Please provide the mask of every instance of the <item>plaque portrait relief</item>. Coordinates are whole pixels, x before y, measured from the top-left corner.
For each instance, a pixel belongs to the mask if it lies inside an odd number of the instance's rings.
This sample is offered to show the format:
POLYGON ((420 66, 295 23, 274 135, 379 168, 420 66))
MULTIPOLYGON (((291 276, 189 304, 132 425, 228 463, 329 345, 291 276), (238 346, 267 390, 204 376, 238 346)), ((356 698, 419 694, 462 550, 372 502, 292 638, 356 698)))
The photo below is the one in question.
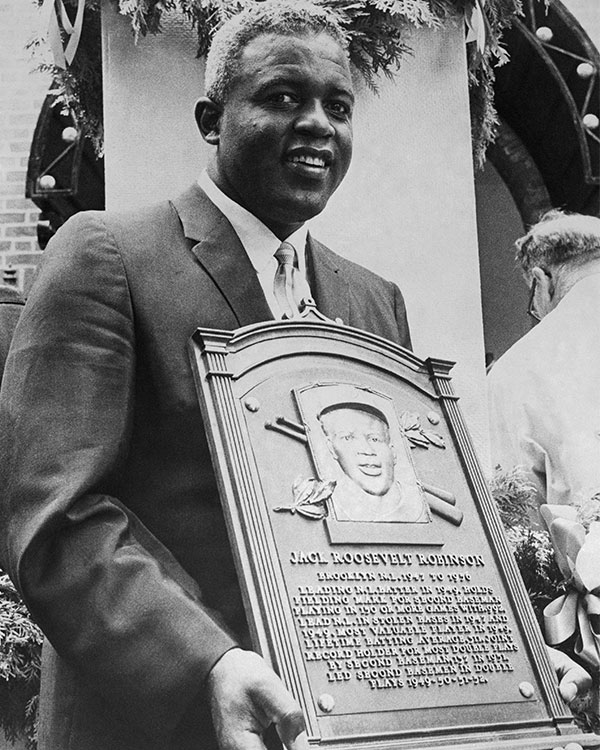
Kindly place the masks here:
POLYGON ((367 389, 345 384, 311 384, 307 388, 297 390, 296 395, 305 423, 310 449, 321 480, 336 482, 328 502, 330 513, 338 522, 389 523, 427 523, 431 521, 429 510, 418 482, 409 452, 408 442, 402 433, 390 398, 367 389))

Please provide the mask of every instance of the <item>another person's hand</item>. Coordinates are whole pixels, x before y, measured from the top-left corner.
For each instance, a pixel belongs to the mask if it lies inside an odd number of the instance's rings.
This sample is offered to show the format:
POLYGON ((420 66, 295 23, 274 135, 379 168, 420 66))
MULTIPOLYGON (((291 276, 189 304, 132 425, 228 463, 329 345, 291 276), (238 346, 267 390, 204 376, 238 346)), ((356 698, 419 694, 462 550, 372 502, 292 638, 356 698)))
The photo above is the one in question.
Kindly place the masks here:
POLYGON ((265 750, 261 735, 271 724, 275 725, 281 741, 288 750, 309 750, 304 718, 298 704, 285 687, 280 679, 259 655, 250 651, 234 648, 223 655, 210 672, 207 683, 210 696, 212 715, 220 750, 265 750))
POLYGON ((559 683, 559 691, 562 697, 567 703, 571 703, 575 697, 591 687, 592 679, 586 670, 572 660, 569 656, 562 652, 547 645, 549 657, 556 672, 559 683))

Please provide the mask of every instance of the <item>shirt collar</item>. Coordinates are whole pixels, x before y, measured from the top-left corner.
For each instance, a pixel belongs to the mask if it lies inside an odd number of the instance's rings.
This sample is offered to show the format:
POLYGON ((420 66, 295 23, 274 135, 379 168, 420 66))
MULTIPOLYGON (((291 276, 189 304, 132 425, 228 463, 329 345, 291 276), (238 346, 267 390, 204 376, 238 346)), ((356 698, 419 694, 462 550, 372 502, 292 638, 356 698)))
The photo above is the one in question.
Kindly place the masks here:
MULTIPOLYGON (((227 196, 214 182, 205 170, 198 179, 198 184, 208 197, 229 221, 240 240, 256 272, 260 274, 273 262, 273 257, 281 242, 268 227, 250 212, 227 196)), ((300 272, 306 277, 306 268, 305 251, 308 229, 306 222, 285 240, 293 245, 296 250, 300 272)))

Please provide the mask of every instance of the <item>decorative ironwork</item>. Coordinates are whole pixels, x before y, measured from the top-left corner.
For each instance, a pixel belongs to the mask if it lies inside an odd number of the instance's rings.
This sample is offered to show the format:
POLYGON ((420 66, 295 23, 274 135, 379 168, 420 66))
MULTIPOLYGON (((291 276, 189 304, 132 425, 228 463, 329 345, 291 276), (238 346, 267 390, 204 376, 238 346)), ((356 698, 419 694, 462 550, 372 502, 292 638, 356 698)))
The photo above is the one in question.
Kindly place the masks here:
POLYGON ((526 0, 524 20, 517 19, 514 24, 534 47, 554 79, 568 108, 577 133, 585 180, 589 184, 600 185, 600 161, 598 148, 600 144, 600 97, 599 92, 600 54, 583 29, 561 3, 554 0, 546 11, 545 5, 534 0, 526 0), (555 20, 569 28, 568 47, 566 39, 558 38, 553 27, 555 20), (573 75, 573 62, 577 62, 576 75, 573 75))
POLYGON ((104 208, 104 177, 103 160, 96 157, 90 142, 81 135, 73 113, 65 110, 57 103, 57 93, 53 90, 47 94, 41 110, 33 137, 28 166, 26 184, 26 195, 43 211, 38 226, 38 240, 42 250, 57 229, 71 216, 80 210, 104 208))

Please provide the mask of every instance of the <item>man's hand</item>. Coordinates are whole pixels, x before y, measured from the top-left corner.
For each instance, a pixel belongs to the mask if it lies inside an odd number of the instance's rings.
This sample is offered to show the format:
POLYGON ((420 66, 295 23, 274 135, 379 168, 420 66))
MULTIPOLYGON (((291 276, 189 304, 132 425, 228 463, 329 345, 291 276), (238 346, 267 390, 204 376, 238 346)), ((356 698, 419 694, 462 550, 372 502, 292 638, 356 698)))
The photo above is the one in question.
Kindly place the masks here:
POLYGON ((304 719, 299 706, 278 677, 258 654, 236 648, 225 653, 210 672, 207 683, 211 702, 212 715, 220 750, 265 750, 261 735, 271 724, 275 724, 279 737, 288 750, 309 750, 304 719))
POLYGON ((568 656, 562 652, 547 645, 549 657, 556 672, 559 683, 559 691, 562 697, 567 703, 571 703, 576 696, 591 687, 592 681, 591 676, 568 656))

